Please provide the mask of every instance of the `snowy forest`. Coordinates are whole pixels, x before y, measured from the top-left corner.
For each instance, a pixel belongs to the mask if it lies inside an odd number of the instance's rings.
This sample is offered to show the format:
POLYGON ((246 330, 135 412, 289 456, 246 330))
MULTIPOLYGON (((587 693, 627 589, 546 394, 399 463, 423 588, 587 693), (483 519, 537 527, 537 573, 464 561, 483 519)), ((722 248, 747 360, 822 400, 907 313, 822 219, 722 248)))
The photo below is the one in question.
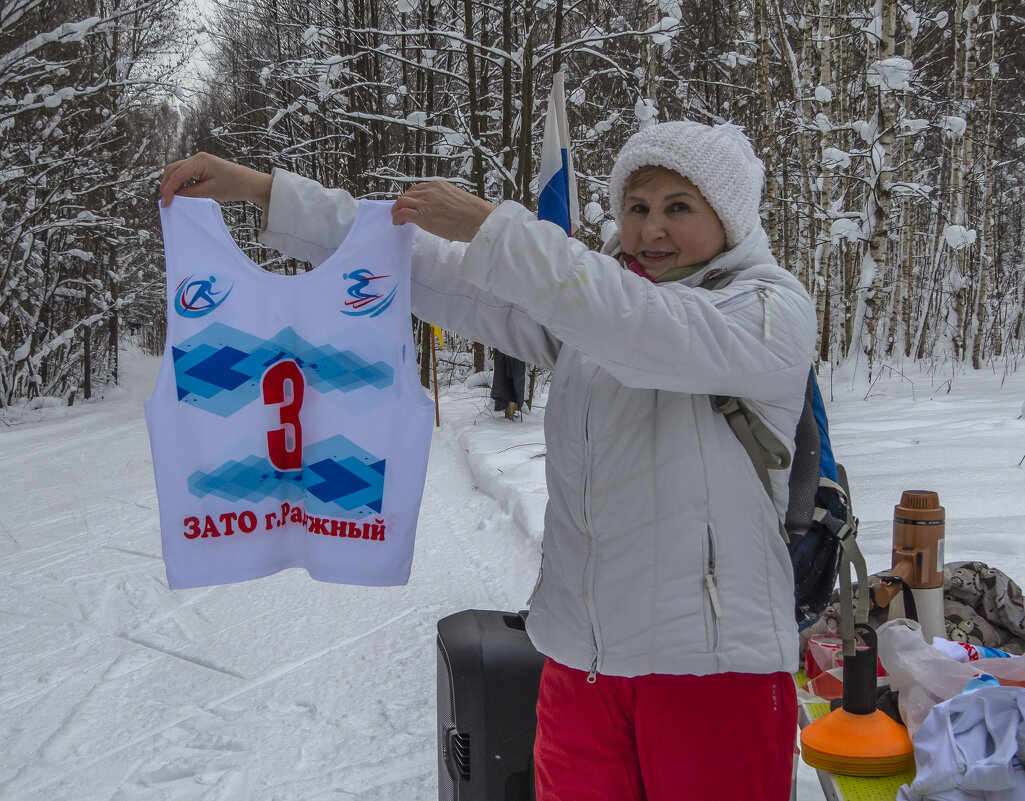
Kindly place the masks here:
MULTIPOLYGON (((730 0, 501 0, 211 0, 200 9, 172 0, 0 0, 0 408, 41 396, 71 402, 118 378, 118 347, 128 336, 156 353, 163 345, 165 298, 156 189, 164 164, 201 149, 266 171, 279 166, 368 197, 392 197, 425 176, 447 177, 488 198, 534 204, 541 134, 553 72, 564 70, 583 224, 579 237, 596 248, 611 231, 606 182, 617 150, 638 127, 678 118, 743 125, 768 167, 763 220, 779 262, 801 279, 818 306, 820 362, 879 373, 913 361, 929 365, 1016 368, 1025 354, 1025 81, 1025 9, 1010 0, 730 0)), ((268 270, 304 269, 257 245, 258 209, 241 204, 225 211, 242 247, 268 270)))

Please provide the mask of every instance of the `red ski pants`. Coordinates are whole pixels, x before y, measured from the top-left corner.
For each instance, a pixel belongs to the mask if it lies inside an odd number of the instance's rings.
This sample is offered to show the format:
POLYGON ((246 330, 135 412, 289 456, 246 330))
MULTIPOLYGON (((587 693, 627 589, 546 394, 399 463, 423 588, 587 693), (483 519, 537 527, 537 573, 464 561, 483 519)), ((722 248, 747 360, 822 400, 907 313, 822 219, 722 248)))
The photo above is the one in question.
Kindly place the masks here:
POLYGON ((788 674, 647 675, 632 678, 598 675, 594 684, 587 683, 587 673, 566 667, 548 658, 543 669, 537 708, 538 722, 534 751, 537 800, 545 801, 788 801, 797 731, 797 705, 794 679, 788 674))

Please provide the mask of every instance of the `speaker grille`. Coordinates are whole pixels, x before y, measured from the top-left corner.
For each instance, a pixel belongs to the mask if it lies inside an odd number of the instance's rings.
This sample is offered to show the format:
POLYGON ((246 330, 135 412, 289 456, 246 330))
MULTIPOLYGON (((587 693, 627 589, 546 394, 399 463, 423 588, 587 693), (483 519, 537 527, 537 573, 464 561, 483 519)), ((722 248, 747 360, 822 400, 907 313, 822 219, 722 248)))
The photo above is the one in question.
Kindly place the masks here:
POLYGON ((439 635, 438 642, 437 673, 437 697, 439 769, 438 773, 439 787, 439 801, 456 801, 457 795, 451 761, 448 754, 448 734, 455 726, 454 692, 452 675, 447 653, 439 635))

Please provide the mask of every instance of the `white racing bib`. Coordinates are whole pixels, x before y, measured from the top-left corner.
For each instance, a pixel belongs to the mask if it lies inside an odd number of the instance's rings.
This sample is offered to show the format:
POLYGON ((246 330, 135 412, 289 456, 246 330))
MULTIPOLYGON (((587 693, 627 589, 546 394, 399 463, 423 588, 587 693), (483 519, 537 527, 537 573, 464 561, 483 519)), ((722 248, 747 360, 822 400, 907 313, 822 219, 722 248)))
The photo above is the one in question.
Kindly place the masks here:
POLYGON ((418 382, 410 319, 410 278, 413 226, 393 226, 389 202, 361 201, 352 227, 341 247, 315 270, 291 277, 267 272, 246 257, 230 236, 216 201, 177 197, 170 208, 161 208, 167 272, 167 337, 158 383, 145 405, 158 493, 163 551, 169 587, 183 588, 250 580, 292 567, 304 568, 316 580, 363 585, 401 585, 408 580, 427 463, 433 417, 431 403, 418 382))

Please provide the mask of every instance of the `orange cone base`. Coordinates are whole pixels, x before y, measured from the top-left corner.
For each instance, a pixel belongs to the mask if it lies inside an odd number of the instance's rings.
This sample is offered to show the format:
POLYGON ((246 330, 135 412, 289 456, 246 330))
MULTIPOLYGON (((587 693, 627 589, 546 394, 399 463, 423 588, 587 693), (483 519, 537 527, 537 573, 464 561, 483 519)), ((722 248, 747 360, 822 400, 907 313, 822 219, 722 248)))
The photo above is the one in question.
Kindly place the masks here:
POLYGON ((839 708, 806 726, 801 733, 801 747, 803 760, 812 767, 837 774, 868 777, 890 776, 914 767, 914 751, 907 729, 879 710, 869 715, 856 715, 839 708))

